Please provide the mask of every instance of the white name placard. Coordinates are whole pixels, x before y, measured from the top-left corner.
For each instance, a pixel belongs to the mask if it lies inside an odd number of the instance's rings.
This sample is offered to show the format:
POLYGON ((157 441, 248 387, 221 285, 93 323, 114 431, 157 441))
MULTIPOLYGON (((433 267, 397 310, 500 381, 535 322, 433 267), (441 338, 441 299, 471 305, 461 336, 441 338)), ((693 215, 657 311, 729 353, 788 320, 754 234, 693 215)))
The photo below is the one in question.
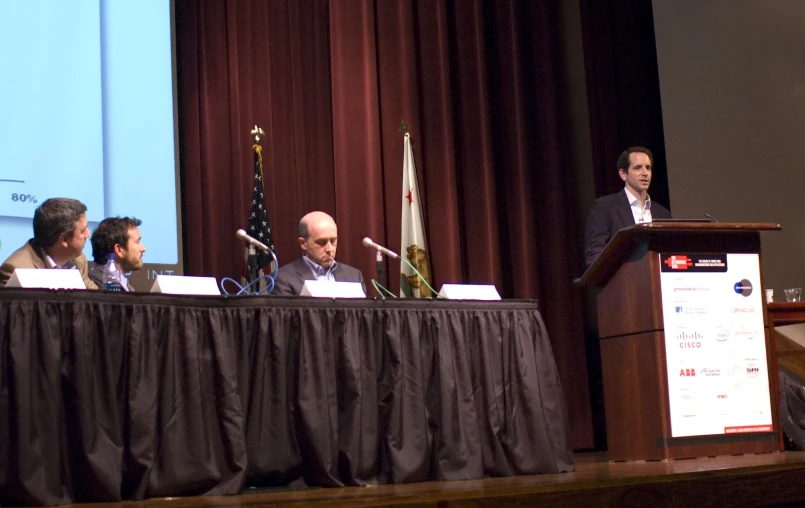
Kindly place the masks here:
POLYGON ((301 291, 300 295, 323 298, 365 298, 365 294, 361 283, 355 282, 327 281, 306 280, 301 291))
POLYGON ((86 286, 83 281, 79 270, 75 269, 54 269, 16 268, 5 285, 9 288, 37 288, 60 289, 76 289, 85 290, 86 286))
POLYGON ((444 284, 438 294, 447 299, 460 300, 483 300, 487 301, 496 300, 502 300, 494 285, 455 284, 444 284))
POLYGON ((157 293, 181 295, 220 295, 220 290, 214 277, 178 276, 167 275, 157 275, 154 283, 151 289, 151 293, 157 293))
POLYGON ((764 295, 761 287, 759 258, 758 254, 742 254, 660 253, 662 305, 665 335, 666 361, 672 437, 767 432, 772 432, 772 408, 769 388, 763 308, 764 295))

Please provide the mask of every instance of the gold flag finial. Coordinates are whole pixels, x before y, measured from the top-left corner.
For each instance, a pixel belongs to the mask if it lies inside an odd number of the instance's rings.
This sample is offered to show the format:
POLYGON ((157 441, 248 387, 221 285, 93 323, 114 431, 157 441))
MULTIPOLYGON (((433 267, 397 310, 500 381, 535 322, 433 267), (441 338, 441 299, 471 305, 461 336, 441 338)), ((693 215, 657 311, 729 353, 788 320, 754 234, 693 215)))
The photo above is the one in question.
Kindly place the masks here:
POLYGON ((401 121, 398 127, 398 132, 401 132, 405 134, 408 133, 410 126, 402 117, 401 121))
POLYGON ((264 136, 264 131, 256 125, 255 125, 253 129, 250 132, 253 137, 254 135, 254 139, 255 143, 259 144, 261 136, 264 136))

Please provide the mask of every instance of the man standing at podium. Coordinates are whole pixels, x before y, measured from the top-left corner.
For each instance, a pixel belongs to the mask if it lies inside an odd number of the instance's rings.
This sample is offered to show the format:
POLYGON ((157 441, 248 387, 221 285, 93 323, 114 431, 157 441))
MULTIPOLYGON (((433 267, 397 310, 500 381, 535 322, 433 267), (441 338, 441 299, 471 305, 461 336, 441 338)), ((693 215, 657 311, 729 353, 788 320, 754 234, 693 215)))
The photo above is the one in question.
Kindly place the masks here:
POLYGON ((299 236, 298 241, 303 255, 295 261, 280 268, 276 277, 274 294, 298 296, 301 292, 305 280, 337 281, 346 282, 360 282, 365 288, 363 275, 359 270, 343 263, 336 263, 335 258, 338 236, 336 224, 331 216, 321 211, 315 211, 307 214, 299 221, 299 236))
POLYGON ((597 199, 590 214, 587 225, 585 239, 585 259, 587 268, 594 262, 614 235, 621 229, 642 222, 651 222, 655 218, 671 218, 669 210, 651 200, 647 192, 652 178, 653 157, 649 149, 637 146, 626 149, 618 159, 618 169, 620 177, 625 183, 625 188, 618 192, 597 199))

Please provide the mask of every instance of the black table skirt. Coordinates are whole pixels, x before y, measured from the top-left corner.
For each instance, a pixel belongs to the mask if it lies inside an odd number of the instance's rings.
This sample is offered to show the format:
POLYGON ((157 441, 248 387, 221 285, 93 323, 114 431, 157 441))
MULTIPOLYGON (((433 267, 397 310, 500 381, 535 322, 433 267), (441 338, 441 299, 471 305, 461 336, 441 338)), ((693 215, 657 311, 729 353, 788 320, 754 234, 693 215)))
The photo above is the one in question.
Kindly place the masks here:
POLYGON ((271 486, 298 483, 332 486, 450 480, 568 471, 573 469, 565 404, 547 333, 534 301, 479 302, 344 300, 268 297, 175 297, 160 295, 62 291, 0 290, 0 502, 4 504, 46 505, 168 496, 236 494, 245 485, 271 486))

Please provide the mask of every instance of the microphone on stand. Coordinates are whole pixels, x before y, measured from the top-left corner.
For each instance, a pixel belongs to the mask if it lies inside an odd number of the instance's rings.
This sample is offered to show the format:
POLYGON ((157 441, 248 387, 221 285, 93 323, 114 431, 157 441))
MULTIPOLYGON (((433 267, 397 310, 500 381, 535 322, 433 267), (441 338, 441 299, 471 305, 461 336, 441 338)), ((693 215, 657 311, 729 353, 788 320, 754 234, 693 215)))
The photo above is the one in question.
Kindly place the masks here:
POLYGON ((253 281, 258 278, 258 272, 256 255, 256 251, 253 245, 249 244, 247 247, 247 255, 246 268, 247 272, 246 281, 248 282, 253 281))
MULTIPOLYGON (((377 278, 378 282, 382 285, 386 284, 385 277, 385 263, 383 258, 383 254, 379 251, 376 251, 376 264, 377 278)), ((378 291, 379 296, 380 295, 381 299, 385 299, 383 293, 378 291)))
POLYGON ((714 217, 711 215, 707 213, 702 214, 704 215, 710 219, 712 223, 713 222, 718 223, 721 221, 719 221, 714 217))
POLYGON ((380 253, 384 254, 394 259, 398 259, 400 256, 392 251, 372 241, 369 237, 365 237, 362 242, 363 245, 367 247, 376 249, 380 253))
POLYGON ((242 229, 238 229, 236 232, 236 237, 241 239, 253 246, 259 249, 270 253, 271 249, 267 246, 258 240, 250 236, 246 231, 242 229))
POLYGON ((427 280, 411 262, 404 257, 400 257, 398 254, 372 241, 369 237, 365 237, 362 242, 364 246, 376 249, 380 253, 384 254, 394 259, 400 259, 401 262, 409 266, 413 271, 424 283, 432 292, 433 294, 438 296, 438 292, 432 288, 427 280))

